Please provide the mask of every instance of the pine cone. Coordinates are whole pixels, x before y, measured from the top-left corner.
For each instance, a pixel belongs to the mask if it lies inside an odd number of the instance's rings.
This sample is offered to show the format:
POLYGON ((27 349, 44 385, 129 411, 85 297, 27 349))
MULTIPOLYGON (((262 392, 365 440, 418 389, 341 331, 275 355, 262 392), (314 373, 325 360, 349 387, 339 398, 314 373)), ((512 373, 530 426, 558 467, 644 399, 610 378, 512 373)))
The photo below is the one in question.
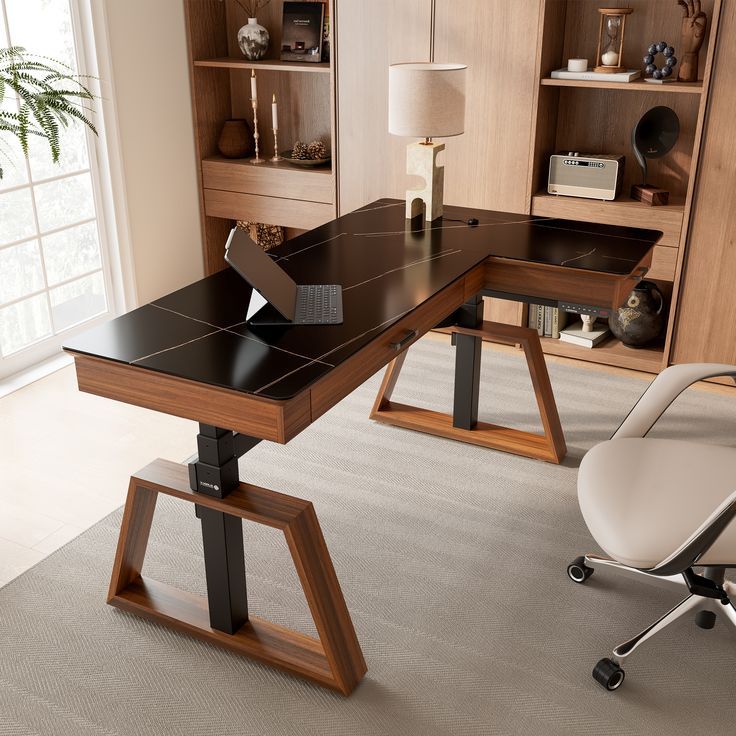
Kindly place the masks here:
POLYGON ((308 158, 313 160, 318 159, 323 159, 327 158, 327 150, 325 145, 322 141, 316 140, 308 144, 307 149, 308 154, 308 158))
POLYGON ((291 156, 292 159, 305 160, 309 158, 308 148, 307 144, 305 144, 297 140, 294 144, 291 156))

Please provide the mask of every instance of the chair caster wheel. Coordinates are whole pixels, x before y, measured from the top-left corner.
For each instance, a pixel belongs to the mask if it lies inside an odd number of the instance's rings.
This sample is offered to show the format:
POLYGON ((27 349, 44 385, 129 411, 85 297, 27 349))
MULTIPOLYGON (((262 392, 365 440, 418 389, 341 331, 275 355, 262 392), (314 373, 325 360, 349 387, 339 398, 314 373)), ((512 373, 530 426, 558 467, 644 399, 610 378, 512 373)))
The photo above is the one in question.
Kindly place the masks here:
POLYGON ((714 628, 716 621, 716 615, 714 612, 706 610, 701 610, 696 614, 695 621, 696 625, 702 629, 708 630, 714 628))
POLYGON ((570 579, 574 582, 580 584, 584 583, 593 573, 594 569, 586 565, 584 556, 579 556, 567 567, 567 573, 570 579))
POLYGON ((625 671, 609 658, 603 658, 595 666, 592 673, 594 679, 609 691, 613 691, 619 688, 622 684, 625 678, 625 671))

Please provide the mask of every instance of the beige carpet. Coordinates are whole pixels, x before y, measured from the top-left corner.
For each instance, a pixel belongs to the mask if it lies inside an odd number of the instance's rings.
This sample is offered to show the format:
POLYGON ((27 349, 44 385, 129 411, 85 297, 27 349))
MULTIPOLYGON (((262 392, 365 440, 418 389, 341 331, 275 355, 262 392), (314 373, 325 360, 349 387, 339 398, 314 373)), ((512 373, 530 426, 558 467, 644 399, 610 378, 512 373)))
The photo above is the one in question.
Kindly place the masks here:
MULTIPOLYGON (((262 444, 241 463, 242 478, 314 501, 370 668, 366 679, 348 699, 110 608, 104 603, 119 521, 117 512, 0 591, 0 734, 272 735, 595 734, 651 734, 734 733, 736 637, 720 623, 709 633, 686 621, 650 644, 628 664, 626 684, 614 695, 595 685, 589 673, 597 659, 665 611, 679 595, 598 572, 586 586, 574 586, 564 574, 567 562, 594 547, 580 516, 575 497, 575 468, 586 449, 612 432, 645 386, 642 381, 553 364, 550 370, 571 452, 565 464, 557 467, 371 423, 366 417, 379 380, 376 376, 287 447, 262 444)), ((310 631, 308 612, 280 534, 246 524, 246 550, 251 610, 285 624, 310 631)), ((200 535, 191 505, 160 499, 145 573, 204 593, 200 535)), ((510 424, 535 427, 534 408, 523 362, 515 355, 484 353, 482 417, 510 424)), ((450 406, 453 353, 447 345, 426 341, 412 349, 395 397, 440 408, 450 406)), ((699 432, 712 442, 733 443, 736 399, 691 390, 656 430, 659 435, 699 432)))

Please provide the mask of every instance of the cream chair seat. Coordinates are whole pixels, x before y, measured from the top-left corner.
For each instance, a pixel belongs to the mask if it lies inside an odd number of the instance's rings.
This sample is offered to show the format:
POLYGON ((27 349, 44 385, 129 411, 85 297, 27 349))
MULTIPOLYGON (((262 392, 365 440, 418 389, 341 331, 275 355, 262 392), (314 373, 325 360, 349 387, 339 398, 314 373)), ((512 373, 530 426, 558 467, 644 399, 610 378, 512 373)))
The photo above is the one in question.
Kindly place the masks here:
MULTIPOLYGON (((578 478, 578 494, 581 511, 591 534, 606 553, 623 564, 640 569, 654 568, 682 543, 736 488, 736 449, 687 441, 662 439, 618 438, 597 445, 582 460, 578 478)), ((736 563, 736 522, 732 522, 710 549, 697 561, 701 565, 724 565, 736 563)))
POLYGON ((643 642, 686 614, 694 613, 696 624, 705 629, 713 628, 717 617, 736 626, 736 584, 725 579, 725 569, 736 567, 736 449, 684 440, 654 439, 645 436, 678 395, 697 380, 724 375, 736 379, 736 366, 713 364, 692 364, 669 367, 655 379, 611 439, 594 447, 582 460, 578 478, 578 495, 581 512, 592 535, 609 557, 590 554, 576 558, 568 567, 568 575, 575 583, 584 583, 596 569, 604 567, 646 579, 686 587, 690 594, 665 615, 628 641, 616 647, 610 658, 600 659, 593 671, 594 678, 609 690, 616 690, 624 681, 623 663, 643 642))

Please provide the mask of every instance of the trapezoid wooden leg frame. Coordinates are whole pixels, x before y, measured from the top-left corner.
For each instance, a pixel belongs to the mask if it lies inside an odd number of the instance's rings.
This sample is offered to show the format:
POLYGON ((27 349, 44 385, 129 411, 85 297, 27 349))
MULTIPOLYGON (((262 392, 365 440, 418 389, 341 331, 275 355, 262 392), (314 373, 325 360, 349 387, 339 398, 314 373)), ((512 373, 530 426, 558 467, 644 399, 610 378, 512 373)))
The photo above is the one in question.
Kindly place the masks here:
POLYGON ((187 466, 158 459, 131 477, 108 597, 109 604, 313 681, 347 695, 353 691, 368 670, 312 504, 307 501, 243 483, 225 498, 208 497, 190 490, 187 466), (158 493, 198 504, 205 509, 276 528, 283 531, 318 633, 318 640, 251 615, 233 635, 211 627, 207 599, 141 575, 158 493))
POLYGON ((458 352, 456 362, 454 411, 452 415, 395 402, 391 398, 406 357, 406 350, 389 364, 370 415, 371 419, 392 425, 559 464, 566 455, 566 445, 539 337, 536 331, 529 328, 485 321, 479 328, 459 327, 451 328, 458 352), (478 389, 481 341, 483 337, 490 337, 495 341, 513 345, 520 344, 524 351, 544 431, 542 435, 477 421, 478 389))

